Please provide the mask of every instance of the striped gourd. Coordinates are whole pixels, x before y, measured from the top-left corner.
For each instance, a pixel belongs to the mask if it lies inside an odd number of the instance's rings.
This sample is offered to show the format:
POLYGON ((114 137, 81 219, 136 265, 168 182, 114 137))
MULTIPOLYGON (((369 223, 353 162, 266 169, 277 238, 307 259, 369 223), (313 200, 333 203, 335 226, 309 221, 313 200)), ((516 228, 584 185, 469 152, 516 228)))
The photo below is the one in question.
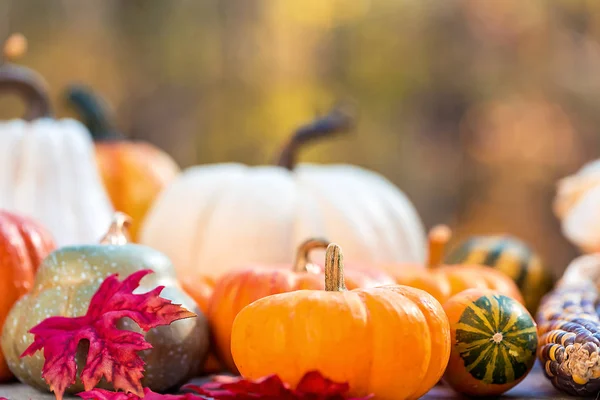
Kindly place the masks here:
POLYGON ((450 362, 444 376, 445 381, 457 391, 471 395, 483 395, 487 396, 498 395, 518 384, 530 371, 535 361, 538 341, 536 324, 527 310, 516 300, 493 291, 477 289, 469 289, 458 294, 450 299, 444 306, 451 325, 452 347, 450 362))
POLYGON ((573 261, 553 291, 546 296, 540 306, 537 316, 540 337, 538 357, 544 368, 545 374, 552 382, 555 387, 570 394, 581 396, 596 396, 600 391, 600 325, 599 312, 600 296, 597 285, 600 268, 600 255, 581 257, 573 261))
POLYGON ((519 239, 506 235, 494 235, 490 236, 476 236, 468 239, 450 252, 444 261, 448 264, 481 264, 496 268, 512 278, 520 289, 524 297, 526 306, 530 312, 534 313, 537 309, 542 296, 552 288, 553 282, 552 276, 544 267, 540 258, 524 243, 519 239))
POLYGON ((511 298, 490 290, 471 289, 461 292, 443 304, 450 323, 452 342, 452 350, 449 364, 443 379, 458 392, 471 395, 486 396, 499 395, 516 385, 525 378, 534 365, 538 341, 536 323, 522 304, 511 298))

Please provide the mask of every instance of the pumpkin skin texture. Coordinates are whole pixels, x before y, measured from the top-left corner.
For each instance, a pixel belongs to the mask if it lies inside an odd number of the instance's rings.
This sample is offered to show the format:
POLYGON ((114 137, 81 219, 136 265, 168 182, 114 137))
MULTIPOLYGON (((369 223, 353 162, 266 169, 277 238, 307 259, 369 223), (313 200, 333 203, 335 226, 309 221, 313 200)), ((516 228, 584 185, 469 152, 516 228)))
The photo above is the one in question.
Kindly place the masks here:
POLYGON ((552 276, 544 267, 540 258, 523 241, 508 235, 491 235, 487 236, 477 236, 469 238, 451 251, 444 260, 446 264, 477 264, 490 266, 504 273, 512 279, 520 289, 530 313, 535 313, 541 299, 552 287, 554 283, 552 276))
MULTIPOLYGON (((30 290, 33 284, 35 272, 43 258, 55 248, 53 239, 47 230, 34 220, 0 210, 0 277, 0 327, 1 331, 8 313, 16 301, 30 290)), ((4 358, 2 351, 0 349, 0 382, 10 380, 13 376, 4 358)))
POLYGON ((398 284, 415 287, 426 291, 435 297, 441 304, 445 303, 448 299, 464 290, 474 288, 495 290, 524 303, 523 297, 515 283, 505 274, 490 267, 479 265, 439 265, 443 256, 443 250, 452 232, 445 226, 441 225, 433 228, 429 234, 429 260, 427 268, 417 265, 406 265, 401 268, 397 267, 383 267, 388 271, 395 271, 391 274, 398 284))
POLYGON ((94 158, 93 144, 89 133, 81 123, 71 119, 53 120, 45 82, 37 73, 24 67, 5 62, 0 68, 0 91, 14 92, 23 97, 27 108, 24 118, 0 122, 0 209, 28 216, 43 224, 51 233, 59 246, 87 243, 99 240, 111 220, 113 210, 102 183, 94 158))
MULTIPOLYGON (((323 271, 321 267, 312 263, 308 256, 311 251, 327 248, 329 241, 322 239, 308 239, 298 247, 295 264, 269 267, 252 267, 227 273, 216 282, 214 292, 209 303, 208 317, 219 357, 231 372, 238 372, 231 354, 231 331, 234 320, 239 311, 252 302, 269 295, 305 289, 325 290, 323 271)), ((361 287, 372 287, 394 283, 393 279, 382 274, 376 279, 358 271, 348 269, 345 281, 348 288, 353 289, 361 287)))
POLYGON ((106 189, 109 195, 114 208, 131 216, 133 221, 130 229, 132 240, 137 242, 140 226, 147 212, 157 196, 179 173, 180 169, 171 156, 155 146, 147 142, 126 140, 124 136, 115 129, 110 117, 108 108, 104 101, 95 94, 88 88, 74 84, 68 89, 67 98, 78 110, 91 133, 95 144, 96 160, 106 189))
POLYGON ((443 305, 450 323, 452 348, 449 363, 443 378, 455 391, 472 396, 493 396, 501 394, 523 381, 535 363, 538 338, 535 322, 524 306, 514 299, 490 290, 470 289, 457 294, 443 305))
POLYGON ((357 264, 369 265, 387 262, 424 262, 425 238, 422 223, 414 207, 405 194, 380 175, 359 167, 348 165, 293 164, 294 156, 302 143, 348 128, 351 119, 345 112, 337 110, 311 124, 298 130, 283 150, 278 165, 251 167, 236 163, 195 166, 185 170, 158 198, 145 220, 139 241, 165 253, 172 259, 181 277, 188 279, 203 275, 218 277, 231 270, 255 263, 269 265, 292 263, 295 250, 307 237, 336 238, 336 242, 348 249, 347 258, 357 264))
MULTIPOLYGON (((41 351, 30 357, 18 358, 33 341, 33 335, 27 333, 31 328, 49 316, 80 316, 85 314, 91 298, 107 275, 119 273, 122 278, 142 269, 152 269, 154 273, 144 277, 137 292, 147 292, 160 285, 166 286, 160 295, 197 314, 197 317, 173 322, 171 325, 154 328, 145 334, 146 339, 154 348, 140 353, 146 364, 142 384, 158 392, 182 383, 198 373, 207 356, 209 341, 208 325, 205 318, 194 302, 180 287, 169 259, 158 251, 141 245, 129 244, 123 230, 126 223, 123 214, 117 213, 108 233, 100 244, 62 247, 50 254, 42 263, 38 271, 32 290, 15 304, 7 317, 2 336, 1 344, 11 371, 23 382, 43 390, 48 390, 48 386, 41 376, 44 359, 41 351)), ((130 319, 122 319, 118 325, 120 329, 134 330, 143 333, 130 319)), ((87 351, 83 345, 77 357, 78 367, 81 372, 87 351)), ((78 377, 77 382, 67 389, 67 393, 77 393, 84 389, 78 377)))
POLYGON ((232 355, 239 370, 245 378, 255 379, 275 372, 286 382, 294 387, 306 372, 316 369, 331 379, 350 383, 350 396, 363 396, 372 393, 381 400, 417 399, 437 383, 447 364, 450 346, 448 320, 440 304, 430 295, 418 289, 399 286, 346 290, 343 281, 343 265, 339 246, 332 244, 327 248, 325 272, 326 291, 304 290, 268 296, 250 304, 239 313, 234 322, 231 345, 232 355))

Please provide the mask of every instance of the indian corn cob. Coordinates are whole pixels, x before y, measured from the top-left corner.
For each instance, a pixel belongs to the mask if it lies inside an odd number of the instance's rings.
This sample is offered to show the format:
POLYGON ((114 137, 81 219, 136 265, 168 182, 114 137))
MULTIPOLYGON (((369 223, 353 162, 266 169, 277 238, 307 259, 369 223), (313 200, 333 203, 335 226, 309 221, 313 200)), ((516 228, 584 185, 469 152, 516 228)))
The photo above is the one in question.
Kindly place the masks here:
POLYGON ((600 275, 600 256, 587 256, 574 260, 553 291, 543 299, 537 315, 539 339, 538 357, 544 368, 545 374, 558 389, 577 396, 597 396, 600 391, 600 295, 596 282, 596 275, 600 275))

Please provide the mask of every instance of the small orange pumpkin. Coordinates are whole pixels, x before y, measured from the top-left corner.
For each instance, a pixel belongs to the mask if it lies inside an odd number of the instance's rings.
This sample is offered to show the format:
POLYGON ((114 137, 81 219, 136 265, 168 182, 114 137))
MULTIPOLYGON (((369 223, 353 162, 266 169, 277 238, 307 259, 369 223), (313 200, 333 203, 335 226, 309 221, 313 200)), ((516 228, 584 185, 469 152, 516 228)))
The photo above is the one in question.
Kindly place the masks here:
MULTIPOLYGON (((38 267, 43 259, 56 247, 53 239, 49 232, 39 223, 31 219, 4 211, 0 211, 0 332, 1 332, 8 313, 16 301, 30 290, 38 267)), ((0 382, 10 380, 13 375, 10 371, 0 349, 0 382)))
POLYGON ((428 269, 418 265, 412 266, 408 265, 396 266, 385 268, 396 280, 398 284, 416 287, 426 291, 434 296, 442 305, 452 296, 464 290, 473 288, 488 289, 494 290, 513 298, 524 304, 522 294, 512 279, 503 273, 491 267, 480 265, 440 265, 445 247, 451 236, 451 230, 446 225, 440 225, 433 228, 429 233, 429 254, 428 269))
MULTIPOLYGON (((222 276, 216 283, 213 295, 210 301, 208 312, 208 317, 219 357, 232 372, 238 372, 231 355, 231 327, 236 316, 241 309, 254 301, 269 295, 304 289, 324 290, 325 286, 321 267, 311 262, 308 254, 313 250, 327 248, 329 242, 322 239, 309 239, 300 245, 297 251, 296 260, 292 268, 288 265, 262 267, 252 267, 240 270, 236 270, 222 276)), ((381 272, 370 273, 353 270, 347 270, 347 281, 348 288, 371 287, 395 283, 392 278, 381 272)))
POLYGON ((96 160, 105 186, 115 210, 123 212, 133 218, 130 230, 131 239, 137 243, 138 233, 146 215, 156 198, 162 191, 180 172, 180 168, 170 155, 148 142, 127 140, 124 135, 117 131, 109 117, 109 109, 102 99, 88 88, 80 85, 73 85, 68 90, 66 97, 80 113, 85 124, 90 131, 95 143, 96 160))
POLYGON ((278 374, 285 383, 295 386, 307 371, 317 370, 330 379, 349 383, 351 396, 363 396, 372 393, 380 400, 417 399, 431 389, 441 377, 448 361, 450 348, 450 336, 448 320, 439 302, 423 290, 395 285, 346 291, 342 255, 339 245, 332 244, 326 249, 325 290, 304 290, 268 296, 252 303, 240 311, 233 325, 231 345, 232 355, 239 370, 244 377, 254 379, 271 374, 278 374))

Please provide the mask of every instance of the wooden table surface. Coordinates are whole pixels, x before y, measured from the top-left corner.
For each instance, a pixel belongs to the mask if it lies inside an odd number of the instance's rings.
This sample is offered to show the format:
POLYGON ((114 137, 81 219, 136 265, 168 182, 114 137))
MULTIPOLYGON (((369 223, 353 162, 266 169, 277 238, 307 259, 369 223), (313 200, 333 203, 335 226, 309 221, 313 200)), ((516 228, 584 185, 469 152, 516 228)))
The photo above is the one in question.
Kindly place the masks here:
MULTIPOLYGON (((564 400, 572 400, 576 397, 569 396, 555 390, 551 384, 544 376, 540 366, 537 363, 533 370, 522 383, 499 398, 504 399, 511 399, 515 400, 524 399, 541 399, 564 400)), ((47 393, 42 393, 30 387, 16 383, 0 385, 0 397, 4 397, 10 400, 54 400, 54 395, 47 393)), ((451 389, 443 385, 438 385, 422 398, 422 400, 449 400, 468 399, 455 393, 451 389)), ((71 399, 80 399, 77 397, 65 397, 71 399)), ((201 383, 200 379, 193 383, 201 383)))

